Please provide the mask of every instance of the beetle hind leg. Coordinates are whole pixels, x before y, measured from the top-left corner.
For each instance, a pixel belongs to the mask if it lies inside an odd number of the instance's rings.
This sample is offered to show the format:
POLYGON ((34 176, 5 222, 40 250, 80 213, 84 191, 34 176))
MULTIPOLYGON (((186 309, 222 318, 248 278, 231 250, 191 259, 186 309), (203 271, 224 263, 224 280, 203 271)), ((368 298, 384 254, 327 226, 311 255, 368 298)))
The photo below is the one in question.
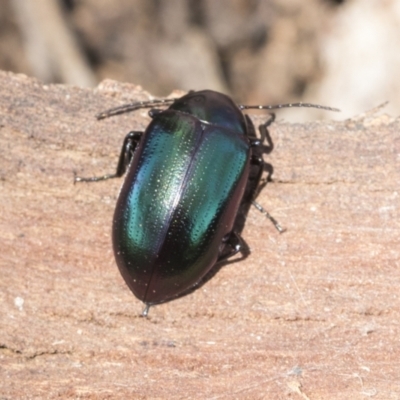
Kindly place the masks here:
POLYGON ((221 251, 218 257, 217 262, 223 261, 228 259, 240 252, 247 257, 246 250, 248 250, 247 246, 244 241, 238 233, 233 231, 223 239, 222 247, 223 246, 221 251))

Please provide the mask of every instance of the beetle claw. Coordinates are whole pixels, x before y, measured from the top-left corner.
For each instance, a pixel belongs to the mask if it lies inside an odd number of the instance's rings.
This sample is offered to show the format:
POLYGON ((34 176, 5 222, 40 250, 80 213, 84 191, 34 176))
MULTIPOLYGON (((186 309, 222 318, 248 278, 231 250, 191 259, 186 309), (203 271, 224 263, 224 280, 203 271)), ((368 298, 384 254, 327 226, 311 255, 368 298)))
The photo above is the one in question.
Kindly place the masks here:
POLYGON ((150 305, 149 304, 145 304, 145 308, 143 310, 141 314, 142 317, 146 317, 147 318, 150 307, 150 305))

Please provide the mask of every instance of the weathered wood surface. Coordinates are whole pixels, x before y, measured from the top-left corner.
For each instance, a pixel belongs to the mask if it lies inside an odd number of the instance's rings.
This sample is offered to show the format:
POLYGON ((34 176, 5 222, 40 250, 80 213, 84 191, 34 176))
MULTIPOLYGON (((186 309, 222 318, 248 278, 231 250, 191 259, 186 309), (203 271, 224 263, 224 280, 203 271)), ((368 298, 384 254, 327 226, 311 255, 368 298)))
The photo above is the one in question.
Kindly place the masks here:
POLYGON ((133 85, 105 82, 96 91, 64 86, 45 86, 25 76, 0 72, 0 271, 0 395, 1 399, 40 398, 258 399, 262 398, 335 399, 394 399, 400 397, 400 194, 400 122, 383 115, 371 114, 343 122, 318 122, 301 126, 277 122, 270 129, 276 148, 266 159, 274 165, 274 182, 267 185, 258 199, 288 230, 280 236, 258 211, 251 209, 243 235, 253 252, 245 261, 226 265, 208 283, 186 297, 152 308, 148 319, 139 317, 142 306, 127 289, 115 265, 110 242, 111 217, 121 181, 73 185, 73 172, 88 176, 114 171, 122 139, 130 129, 142 129, 148 121, 145 111, 97 121, 94 113, 132 99, 148 99, 147 94, 133 85))

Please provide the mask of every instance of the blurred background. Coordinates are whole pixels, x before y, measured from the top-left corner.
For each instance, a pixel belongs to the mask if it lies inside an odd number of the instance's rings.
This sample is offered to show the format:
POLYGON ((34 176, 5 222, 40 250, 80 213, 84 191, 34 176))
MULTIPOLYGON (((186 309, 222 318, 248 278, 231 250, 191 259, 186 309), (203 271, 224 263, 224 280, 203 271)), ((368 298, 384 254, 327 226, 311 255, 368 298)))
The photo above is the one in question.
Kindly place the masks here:
POLYGON ((0 69, 23 73, 34 76, 47 83, 63 83, 90 87, 107 78, 133 83, 141 86, 155 96, 165 96, 175 89, 189 90, 209 88, 229 94, 240 104, 272 104, 299 101, 306 101, 341 108, 341 113, 330 113, 309 109, 286 110, 285 119, 299 121, 318 118, 343 119, 361 113, 386 101, 390 102, 384 111, 393 116, 400 116, 400 0, 34 0, 0 0, 0 69))

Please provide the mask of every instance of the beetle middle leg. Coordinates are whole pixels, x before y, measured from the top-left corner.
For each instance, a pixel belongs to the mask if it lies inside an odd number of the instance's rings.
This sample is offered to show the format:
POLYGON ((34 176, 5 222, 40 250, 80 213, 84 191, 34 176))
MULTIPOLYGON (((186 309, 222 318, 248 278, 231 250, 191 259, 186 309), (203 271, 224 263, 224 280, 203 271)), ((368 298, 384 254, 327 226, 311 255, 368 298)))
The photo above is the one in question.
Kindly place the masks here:
MULTIPOLYGON (((252 146, 259 148, 254 152, 259 156, 257 157, 262 157, 262 154, 270 154, 274 148, 274 144, 270 135, 268 128, 275 120, 275 114, 270 114, 270 118, 265 122, 258 127, 260 134, 260 139, 257 141, 253 141, 252 146)), ((267 172, 267 176, 262 184, 258 185, 257 194, 264 188, 267 183, 271 181, 271 179, 273 172, 273 166, 270 164, 263 161, 263 170, 267 172)))
POLYGON ((251 128, 250 135, 250 139, 253 150, 251 161, 252 169, 253 169, 251 178, 254 182, 250 187, 250 191, 249 196, 251 196, 250 201, 253 206, 254 206, 269 219, 280 233, 284 232, 284 230, 275 218, 272 217, 270 213, 261 206, 255 199, 261 191, 271 179, 273 168, 271 164, 263 162, 263 154, 268 154, 272 152, 274 145, 268 130, 268 126, 272 124, 275 119, 275 114, 270 114, 270 118, 264 123, 259 126, 260 138, 257 138, 254 131, 254 127, 251 128), (267 171, 268 175, 263 181, 262 177, 263 171, 267 171))
POLYGON ((74 176, 74 183, 79 182, 95 182, 120 177, 124 174, 132 159, 135 150, 144 132, 136 131, 130 131, 126 136, 123 143, 116 171, 114 174, 107 174, 102 176, 94 177, 84 177, 74 176))
MULTIPOLYGON (((255 200, 260 191, 260 186, 261 186, 262 189, 266 184, 267 180, 266 182, 262 184, 258 186, 254 192, 253 198, 252 198, 251 202, 254 207, 259 211, 265 215, 272 223, 278 231, 279 233, 283 233, 285 230, 271 214, 266 210, 257 202, 255 200)), ((255 157, 251 160, 253 165, 258 165, 260 166, 259 175, 259 183, 261 180, 261 175, 263 172, 265 163, 264 162, 261 158, 255 157)))

